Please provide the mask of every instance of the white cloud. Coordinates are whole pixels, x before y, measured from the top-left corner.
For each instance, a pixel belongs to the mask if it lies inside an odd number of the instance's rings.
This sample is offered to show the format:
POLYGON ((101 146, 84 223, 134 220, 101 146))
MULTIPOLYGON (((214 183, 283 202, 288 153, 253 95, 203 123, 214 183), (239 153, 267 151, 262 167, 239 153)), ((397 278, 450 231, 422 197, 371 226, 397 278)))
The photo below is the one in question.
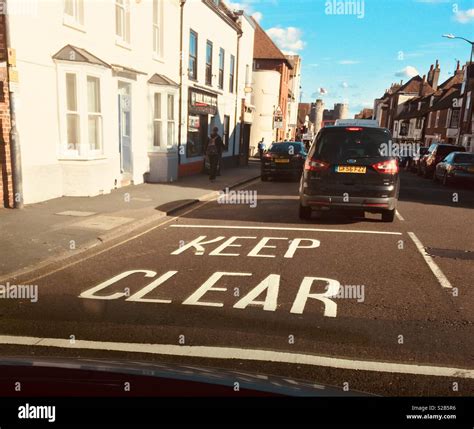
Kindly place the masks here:
POLYGON ((246 14, 251 16, 258 22, 262 21, 263 15, 261 12, 256 11, 253 5, 256 2, 253 0, 248 0, 236 1, 224 0, 225 4, 227 5, 229 9, 233 11, 240 10, 244 10, 246 14))
POLYGON ((260 12, 256 12, 252 14, 252 17, 259 23, 260 23, 263 17, 262 13, 260 12))
POLYGON ((360 63, 360 61, 354 60, 342 60, 338 61, 339 64, 344 65, 351 65, 360 63))
POLYGON ((348 88, 349 86, 350 85, 346 82, 343 82, 339 85, 343 88, 348 88))
POLYGON ((474 8, 469 9, 464 11, 460 10, 459 11, 455 13, 455 20, 460 23, 464 24, 469 23, 474 21, 474 8))
POLYGON ((266 30, 267 33, 281 50, 286 54, 294 54, 304 49, 305 44, 301 38, 302 34, 301 30, 295 27, 290 27, 284 28, 278 27, 274 27, 266 30))
POLYGON ((452 0, 414 0, 418 3, 428 3, 435 4, 444 3, 448 3, 452 0))
POLYGON ((410 78, 415 76, 419 74, 418 70, 414 67, 412 66, 408 66, 395 73, 395 76, 400 77, 406 77, 410 78))

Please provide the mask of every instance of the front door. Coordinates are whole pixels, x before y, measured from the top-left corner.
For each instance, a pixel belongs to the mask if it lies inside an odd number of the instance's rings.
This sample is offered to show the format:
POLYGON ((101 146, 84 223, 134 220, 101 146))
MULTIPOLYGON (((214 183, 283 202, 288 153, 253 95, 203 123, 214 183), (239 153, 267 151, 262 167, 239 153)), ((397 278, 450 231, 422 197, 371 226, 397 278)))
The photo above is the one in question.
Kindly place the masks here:
POLYGON ((127 174, 132 174, 132 158, 131 135, 131 89, 129 83, 119 82, 118 92, 119 122, 119 142, 120 146, 119 148, 121 156, 121 172, 127 174))

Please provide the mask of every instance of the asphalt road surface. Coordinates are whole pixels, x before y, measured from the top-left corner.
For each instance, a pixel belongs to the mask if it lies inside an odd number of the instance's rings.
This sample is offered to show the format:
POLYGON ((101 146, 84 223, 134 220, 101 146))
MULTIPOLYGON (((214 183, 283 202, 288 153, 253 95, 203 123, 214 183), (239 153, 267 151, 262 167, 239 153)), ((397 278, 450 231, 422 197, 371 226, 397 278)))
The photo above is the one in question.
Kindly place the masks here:
POLYGON ((366 214, 365 218, 329 214, 303 222, 298 217, 298 182, 253 182, 242 189, 240 205, 232 202, 232 193, 227 201, 206 201, 163 220, 159 224, 23 278, 15 280, 19 284, 38 285, 38 301, 0 299, 0 340, 2 356, 46 356, 89 357, 112 360, 190 363, 209 367, 240 369, 257 373, 278 375, 383 395, 470 395, 474 390, 474 226, 473 221, 474 191, 466 188, 447 188, 404 172, 397 218, 394 223, 382 223, 377 215, 366 214))

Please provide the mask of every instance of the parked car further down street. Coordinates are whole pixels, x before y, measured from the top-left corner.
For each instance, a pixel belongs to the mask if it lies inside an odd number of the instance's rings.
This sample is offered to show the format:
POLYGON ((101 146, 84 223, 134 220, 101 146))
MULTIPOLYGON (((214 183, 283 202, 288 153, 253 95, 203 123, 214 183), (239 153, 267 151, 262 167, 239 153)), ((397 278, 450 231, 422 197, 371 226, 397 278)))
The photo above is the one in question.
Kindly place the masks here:
POLYGON ((271 145, 262 158, 261 165, 261 177, 262 181, 266 181, 271 178, 282 177, 288 177, 297 179, 301 176, 306 158, 307 154, 304 144, 301 142, 276 142, 271 145))
POLYGON ((421 158, 419 164, 420 163, 419 174, 427 178, 433 178, 436 166, 440 162, 448 155, 452 152, 458 151, 465 152, 465 148, 461 146, 447 144, 433 143, 429 148, 427 153, 421 158))
POLYGON ((436 166, 434 177, 434 180, 442 180, 443 185, 447 186, 452 182, 459 182, 463 181, 474 185, 474 153, 452 152, 436 166))
POLYGON ((418 171, 420 167, 420 161, 423 156, 427 153, 429 148, 427 147, 420 147, 418 153, 415 153, 412 158, 410 158, 406 166, 406 170, 414 172, 418 172, 418 171))
POLYGON ((398 161, 396 157, 382 156, 382 150, 391 140, 391 134, 388 129, 375 127, 339 126, 322 128, 308 154, 303 175, 300 184, 300 205, 299 214, 301 219, 309 219, 313 210, 345 209, 381 213, 383 222, 393 222, 398 199, 400 182, 398 161))

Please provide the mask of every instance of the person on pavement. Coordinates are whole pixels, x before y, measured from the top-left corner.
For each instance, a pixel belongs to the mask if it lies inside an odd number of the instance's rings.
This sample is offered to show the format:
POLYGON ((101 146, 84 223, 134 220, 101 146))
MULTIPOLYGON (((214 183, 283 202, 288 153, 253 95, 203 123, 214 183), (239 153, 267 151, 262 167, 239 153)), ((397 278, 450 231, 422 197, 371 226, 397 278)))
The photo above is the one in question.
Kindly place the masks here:
POLYGON ((223 142, 221 137, 219 136, 217 127, 214 127, 209 138, 208 139, 204 149, 205 155, 208 157, 210 166, 209 171, 209 178, 211 181, 215 180, 217 172, 218 163, 223 150, 223 142))
POLYGON ((258 144, 258 149, 260 160, 262 160, 265 146, 264 143, 264 139, 262 138, 260 142, 258 144))

